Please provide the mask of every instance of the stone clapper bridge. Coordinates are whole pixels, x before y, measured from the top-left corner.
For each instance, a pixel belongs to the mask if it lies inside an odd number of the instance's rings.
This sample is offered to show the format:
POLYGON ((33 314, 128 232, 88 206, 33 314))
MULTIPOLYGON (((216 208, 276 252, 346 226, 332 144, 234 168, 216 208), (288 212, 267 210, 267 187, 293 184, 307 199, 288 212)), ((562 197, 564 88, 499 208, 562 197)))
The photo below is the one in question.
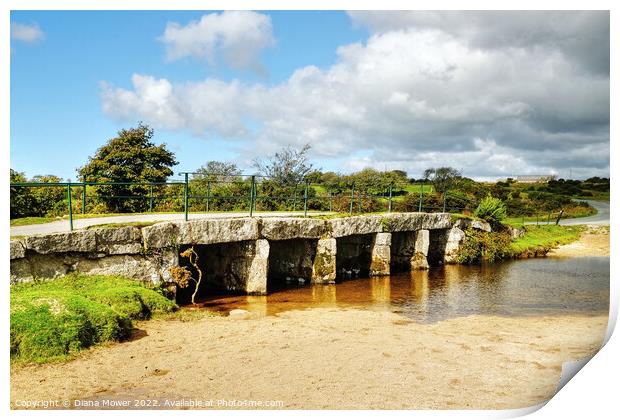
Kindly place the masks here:
POLYGON ((164 222, 141 228, 133 227, 105 228, 26 237, 10 242, 10 263, 11 282, 23 282, 41 278, 52 278, 71 273, 119 275, 166 286, 180 303, 187 302, 188 296, 181 288, 177 290, 168 269, 179 264, 193 270, 179 254, 191 246, 198 253, 200 267, 204 276, 198 296, 220 293, 266 294, 291 282, 302 283, 328 284, 343 279, 372 276, 387 276, 392 271, 407 271, 456 262, 468 228, 490 231, 490 226, 484 222, 465 219, 453 220, 449 213, 392 213, 380 215, 364 215, 329 219, 307 218, 252 218, 206 219, 183 222, 164 222))

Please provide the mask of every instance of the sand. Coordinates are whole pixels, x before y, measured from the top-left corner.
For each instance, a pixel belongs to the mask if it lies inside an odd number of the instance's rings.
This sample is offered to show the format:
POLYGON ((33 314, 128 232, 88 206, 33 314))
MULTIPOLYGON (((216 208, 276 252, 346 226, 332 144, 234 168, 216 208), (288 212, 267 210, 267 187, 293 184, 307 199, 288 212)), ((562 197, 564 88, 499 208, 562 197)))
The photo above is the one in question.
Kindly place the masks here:
POLYGON ((610 256, 610 235, 608 227, 589 226, 581 235, 579 240, 566 245, 561 246, 548 253, 547 256, 554 257, 576 257, 599 256, 610 256))
POLYGON ((27 400, 67 399, 74 405, 76 399, 102 403, 109 399, 126 400, 131 407, 136 399, 155 399, 159 405, 184 399, 212 401, 215 408, 223 408, 217 400, 258 401, 281 401, 282 408, 295 409, 408 409, 517 408, 535 405, 551 398, 557 387, 563 362, 592 355, 601 347, 607 323, 607 315, 508 318, 478 315, 452 319, 433 324, 420 324, 400 315, 385 311, 316 308, 251 319, 235 319, 227 317, 210 317, 189 321, 152 321, 139 323, 135 340, 91 349, 70 362, 37 366, 13 366, 11 370, 11 406, 15 407, 27 400))

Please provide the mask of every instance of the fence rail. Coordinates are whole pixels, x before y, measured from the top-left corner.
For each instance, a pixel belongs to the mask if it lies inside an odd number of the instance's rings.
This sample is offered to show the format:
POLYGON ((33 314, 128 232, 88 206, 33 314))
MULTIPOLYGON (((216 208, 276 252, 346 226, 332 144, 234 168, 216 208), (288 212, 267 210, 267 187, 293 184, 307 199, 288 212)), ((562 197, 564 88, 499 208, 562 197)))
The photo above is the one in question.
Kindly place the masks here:
POLYGON ((85 214, 103 203, 107 209, 115 213, 170 212, 183 212, 186 221, 191 213, 205 213, 226 211, 247 212, 251 218, 256 211, 301 211, 306 218, 311 211, 335 212, 352 214, 378 212, 406 211, 453 212, 474 211, 477 201, 445 192, 438 201, 434 194, 425 191, 425 184, 420 182, 418 194, 402 188, 395 188, 392 183, 377 191, 354 183, 346 184, 328 185, 306 181, 290 184, 279 184, 269 177, 257 175, 232 175, 214 174, 189 177, 197 173, 181 172, 182 180, 154 182, 60 182, 56 183, 34 182, 11 183, 11 201, 15 190, 22 188, 66 188, 65 198, 70 230, 73 230, 74 211, 85 214), (129 208, 134 211, 117 211, 129 208))

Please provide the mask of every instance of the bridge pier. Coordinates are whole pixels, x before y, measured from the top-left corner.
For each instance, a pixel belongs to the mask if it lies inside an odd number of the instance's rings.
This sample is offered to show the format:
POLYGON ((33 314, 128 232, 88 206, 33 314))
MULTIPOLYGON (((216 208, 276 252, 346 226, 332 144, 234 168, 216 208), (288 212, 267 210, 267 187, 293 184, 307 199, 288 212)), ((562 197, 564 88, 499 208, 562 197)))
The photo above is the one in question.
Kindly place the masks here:
POLYGON ((337 243, 335 238, 324 238, 317 241, 316 251, 312 268, 312 275, 311 282, 317 284, 324 284, 335 283, 336 275, 336 267, 337 243))
POLYGON ((411 270, 416 270, 420 269, 424 270, 429 268, 428 257, 429 246, 430 240, 430 234, 429 230, 423 229, 416 232, 415 240, 414 253, 410 261, 410 266, 411 270))
POLYGON ((369 271, 369 276, 388 276, 390 273, 391 245, 392 234, 382 232, 375 234, 371 247, 371 261, 369 271))
POLYGON ((269 262, 269 256, 270 246, 268 240, 264 239, 259 239, 255 241, 253 255, 250 256, 250 260, 248 268, 248 275, 246 285, 246 292, 249 294, 255 294, 262 295, 267 294, 267 281, 269 262))

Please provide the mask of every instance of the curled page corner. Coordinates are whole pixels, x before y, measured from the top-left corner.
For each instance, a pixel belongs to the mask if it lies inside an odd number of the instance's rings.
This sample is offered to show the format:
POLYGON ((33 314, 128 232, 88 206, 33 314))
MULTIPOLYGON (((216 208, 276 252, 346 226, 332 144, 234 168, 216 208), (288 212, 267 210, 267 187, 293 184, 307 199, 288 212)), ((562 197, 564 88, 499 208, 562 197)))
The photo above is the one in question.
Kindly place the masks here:
POLYGON ((564 362, 562 366, 562 371, 561 375, 560 380, 556 389, 555 394, 557 394, 577 373, 595 356, 593 355, 584 358, 572 361, 564 362))

